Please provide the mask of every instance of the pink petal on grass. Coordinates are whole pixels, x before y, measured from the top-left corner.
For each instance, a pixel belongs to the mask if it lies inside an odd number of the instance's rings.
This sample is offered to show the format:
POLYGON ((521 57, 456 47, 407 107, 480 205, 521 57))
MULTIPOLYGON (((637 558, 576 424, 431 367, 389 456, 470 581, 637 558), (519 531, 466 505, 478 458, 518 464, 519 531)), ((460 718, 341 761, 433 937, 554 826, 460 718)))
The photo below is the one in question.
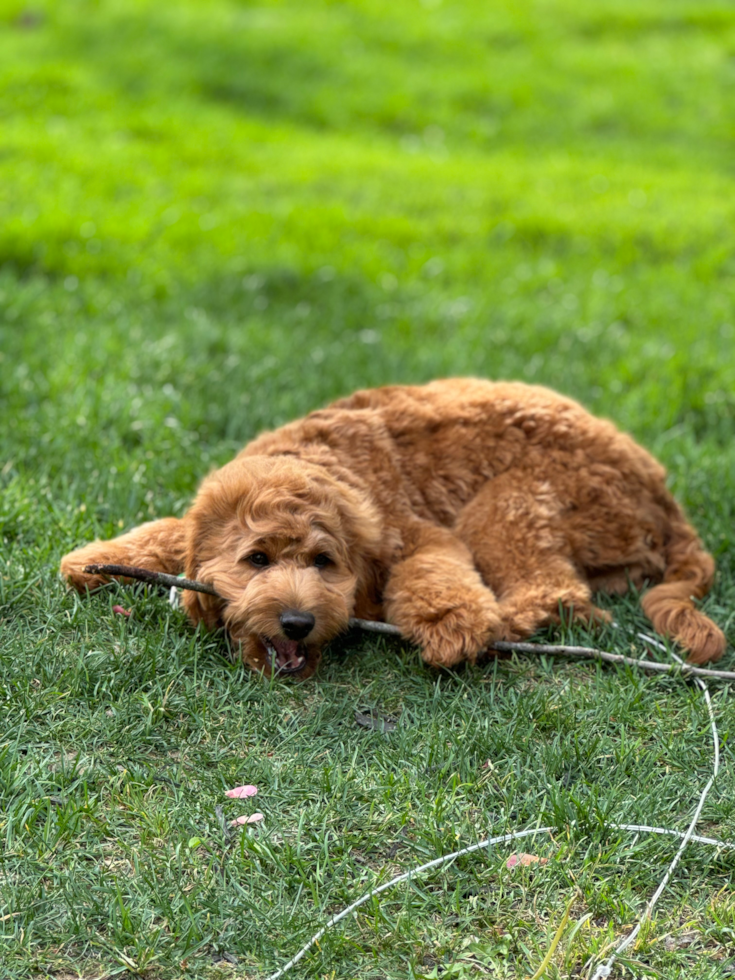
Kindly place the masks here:
POLYGON ((131 610, 126 609, 120 605, 114 605, 112 608, 113 613, 118 615, 122 615, 128 618, 131 614, 131 610))
POLYGON ((258 788, 254 785, 241 785, 243 786, 238 786, 226 791, 225 795, 230 798, 236 799, 240 798, 251 797, 258 793, 258 788))
POLYGON ((528 866, 535 863, 545 864, 549 862, 547 858, 540 858, 535 855, 527 853, 512 854, 506 861, 506 866, 508 869, 512 869, 518 865, 524 866, 528 866))
POLYGON ((231 821, 229 825, 232 827, 243 825, 259 823, 264 819, 264 814, 257 812, 250 815, 243 815, 231 821))

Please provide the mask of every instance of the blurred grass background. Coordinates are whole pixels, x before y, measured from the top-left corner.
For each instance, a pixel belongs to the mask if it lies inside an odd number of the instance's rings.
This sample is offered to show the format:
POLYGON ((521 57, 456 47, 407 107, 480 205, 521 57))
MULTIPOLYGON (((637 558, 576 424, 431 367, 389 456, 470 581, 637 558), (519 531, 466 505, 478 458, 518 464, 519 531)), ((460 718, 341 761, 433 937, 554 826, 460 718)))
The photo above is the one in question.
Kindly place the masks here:
MULTIPOLYGON (((285 716, 309 719, 286 750, 274 736, 275 762, 258 754, 259 778, 282 786, 284 815, 313 794, 317 814, 344 834, 352 808, 344 772, 335 782, 292 760, 322 736, 326 755, 342 753, 353 702, 390 703, 413 716, 443 759, 445 727, 476 732, 456 742, 439 770, 462 773, 479 806, 531 821, 534 806, 511 807, 500 776, 490 803, 477 769, 493 746, 525 791, 562 826, 574 788, 543 797, 543 772, 564 771, 568 739, 550 736, 543 770, 528 770, 550 702, 574 714, 580 671, 508 668, 491 706, 479 681, 458 691, 445 679, 452 711, 431 699, 437 680, 411 661, 366 642, 359 658, 335 659, 312 689, 270 688, 225 664, 217 640, 200 638, 157 600, 138 598, 139 619, 125 626, 108 618, 108 598, 82 605, 63 594, 54 572, 61 554, 80 541, 183 509, 199 478, 256 434, 361 386, 455 374, 512 377, 554 386, 611 417, 657 453, 719 563, 720 577, 707 608, 733 637, 735 477, 735 198, 732 191, 735 106, 735 12, 731 3, 702 0, 526 0, 282 2, 99 0, 23 3, 7 0, 0 7, 0 524, 5 753, 6 857, 5 970, 15 978, 132 969, 155 976, 228 975, 217 951, 232 948, 255 972, 275 963, 287 941, 311 928, 315 909, 332 909, 341 887, 318 869, 329 834, 299 837, 298 872, 279 870, 295 922, 261 928, 267 845, 253 838, 233 864, 238 899, 213 865, 193 878, 210 898, 171 907, 106 860, 109 835, 148 860, 159 878, 199 826, 203 793, 208 821, 233 764, 217 745, 280 731, 285 716), (149 760, 159 753, 190 753, 200 784, 156 837, 144 828, 172 812, 149 760), (514 717, 513 687, 530 679, 537 685, 526 735, 497 745, 472 719, 514 717), (167 689, 188 705, 177 716, 166 711, 167 689), (247 912, 255 922, 243 934, 227 923, 247 912), (140 798, 123 828, 118 803, 140 798), (78 816, 100 810, 116 829, 78 816), (95 912, 85 903, 89 888, 100 890, 95 912), (53 767, 73 750, 76 768, 53 767), (224 707, 213 716, 205 692, 224 707), (59 820, 59 799, 75 818, 59 820)), ((474 912, 460 929, 428 928, 449 900, 442 889, 386 942, 379 914, 361 955, 347 942, 335 948, 337 976, 403 976, 438 963, 473 977, 479 954, 460 955, 474 912)), ((497 977, 534 971, 543 954, 543 927, 526 916, 534 895, 563 908, 568 896, 549 871, 548 891, 510 895, 501 917, 510 932, 488 940, 497 977)), ((712 870, 677 897, 685 919, 697 901, 708 959, 695 966, 660 944, 649 953, 667 976, 705 977, 735 920, 730 899, 711 912, 712 870)), ((616 688, 632 684, 644 718, 666 689, 672 714, 697 710, 686 687, 593 672, 585 734, 594 750, 616 688)), ((651 771, 586 774, 586 788, 605 814, 639 793, 642 819, 650 816, 660 789, 651 771)), ((401 770, 432 800, 433 779, 404 739, 365 760, 365 786, 386 785, 401 770)), ((600 914, 598 943, 633 915, 657 880, 646 863, 600 914)), ((391 841, 404 797, 385 789, 382 831, 391 841)), ((694 729, 679 772, 700 767, 704 734, 694 729)), ((439 806, 416 821, 450 834, 439 806)), ((555 968, 570 977, 583 961, 573 951, 555 968)), ((711 827, 726 834, 729 810, 720 810, 711 827)), ((590 870, 589 902, 601 888, 590 870)), ((636 624, 633 602, 618 615, 636 624)))

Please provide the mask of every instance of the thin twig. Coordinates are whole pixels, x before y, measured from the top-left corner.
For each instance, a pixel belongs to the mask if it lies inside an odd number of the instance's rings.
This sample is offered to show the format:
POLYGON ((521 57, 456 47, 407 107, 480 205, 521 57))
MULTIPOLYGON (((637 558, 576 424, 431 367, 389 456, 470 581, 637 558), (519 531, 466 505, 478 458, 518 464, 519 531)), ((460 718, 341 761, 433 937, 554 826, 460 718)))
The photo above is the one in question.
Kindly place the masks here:
MULTIPOLYGON (((330 919, 286 964, 268 977, 267 980, 278 980, 303 958, 308 951, 320 942, 323 936, 338 923, 370 899, 404 881, 409 881, 431 869, 445 865, 462 856, 503 843, 538 834, 551 834, 556 828, 546 826, 526 829, 509 833, 484 840, 454 852, 436 858, 418 867, 413 868, 370 890, 330 919)), ((693 835, 676 830, 643 826, 635 826, 613 823, 608 825, 609 829, 649 832, 659 834, 666 834, 716 846, 721 849, 735 849, 735 844, 693 835)))
POLYGON ((573 657, 598 659, 606 662, 631 665, 650 672, 681 674, 685 676, 690 675, 731 680, 735 680, 735 672, 714 670, 699 667, 686 662, 680 664, 668 664, 637 659, 591 648, 560 645, 552 645, 533 643, 497 641, 493 643, 492 648, 501 652, 509 652, 560 655, 573 657))
POLYGON ((92 564, 85 567, 84 571, 88 574, 102 574, 136 579, 151 584, 155 584, 170 587, 176 587, 211 595, 218 596, 216 590, 210 585, 193 580, 164 573, 151 571, 140 567, 114 564, 92 564))
POLYGON ((350 618, 349 623, 350 628, 354 628, 399 637, 403 636, 399 628, 391 624, 355 618, 350 618))
POLYGON ((527 829, 502 835, 484 840, 451 853, 434 859, 399 875, 370 890, 329 920, 290 961, 267 978, 267 980, 278 980, 296 964, 313 946, 318 944, 322 937, 339 922, 370 899, 391 888, 402 881, 409 881, 431 869, 442 866, 458 858, 496 844, 518 839, 528 836, 553 832, 554 828, 547 826, 527 829))
MULTIPOLYGON (((702 668, 686 662, 680 664, 669 664, 637 659, 618 654, 586 647, 520 642, 495 641, 492 645, 493 651, 522 653, 535 655, 543 654, 602 660, 606 662, 633 666, 648 672, 669 673, 686 676, 695 676, 726 680, 735 680, 735 671, 724 671, 702 668)), ((112 575, 141 580, 151 584, 157 584, 191 590, 217 596, 216 590, 210 585, 193 580, 155 572, 132 566, 95 564, 85 567, 85 573, 112 575)), ((350 618, 349 627, 391 636, 402 637, 400 629, 391 624, 355 618, 350 618)))

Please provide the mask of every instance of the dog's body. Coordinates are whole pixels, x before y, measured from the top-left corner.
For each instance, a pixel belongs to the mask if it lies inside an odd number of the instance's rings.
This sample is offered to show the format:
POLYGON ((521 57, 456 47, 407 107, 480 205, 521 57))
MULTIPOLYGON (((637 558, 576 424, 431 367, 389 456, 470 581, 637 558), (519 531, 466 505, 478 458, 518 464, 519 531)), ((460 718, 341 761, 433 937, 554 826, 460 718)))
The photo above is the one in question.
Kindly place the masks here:
POLYGON ((130 564, 211 582, 222 599, 190 592, 184 598, 191 620, 226 626, 253 668, 311 675, 323 644, 346 627, 349 616, 390 621, 421 646, 425 661, 442 667, 473 659, 496 640, 520 638, 559 618, 561 608, 588 622, 610 618, 591 603, 594 590, 621 593, 648 580, 661 583, 645 594, 642 606, 658 631, 679 641, 694 662, 719 659, 725 648, 724 634, 692 604, 710 589, 715 565, 665 486, 665 471, 648 453, 609 422, 592 417, 580 405, 549 390, 520 384, 457 378, 412 388, 398 386, 362 391, 254 440, 230 463, 206 478, 185 517, 151 522, 109 542, 93 542, 63 558, 62 573, 80 590, 101 585, 105 578, 84 573, 88 563, 130 564))

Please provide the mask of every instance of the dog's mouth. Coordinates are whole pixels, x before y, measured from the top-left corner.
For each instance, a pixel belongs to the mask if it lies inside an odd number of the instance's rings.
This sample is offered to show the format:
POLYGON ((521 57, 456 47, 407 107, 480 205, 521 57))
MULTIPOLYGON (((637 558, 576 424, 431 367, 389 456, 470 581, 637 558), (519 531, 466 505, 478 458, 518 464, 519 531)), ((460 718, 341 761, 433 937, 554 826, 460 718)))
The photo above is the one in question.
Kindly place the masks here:
POLYGON ((308 661, 308 651, 305 645, 297 641, 283 638, 273 638, 261 636, 259 638, 266 652, 266 657, 272 671, 284 674, 297 674, 304 669, 308 661))

